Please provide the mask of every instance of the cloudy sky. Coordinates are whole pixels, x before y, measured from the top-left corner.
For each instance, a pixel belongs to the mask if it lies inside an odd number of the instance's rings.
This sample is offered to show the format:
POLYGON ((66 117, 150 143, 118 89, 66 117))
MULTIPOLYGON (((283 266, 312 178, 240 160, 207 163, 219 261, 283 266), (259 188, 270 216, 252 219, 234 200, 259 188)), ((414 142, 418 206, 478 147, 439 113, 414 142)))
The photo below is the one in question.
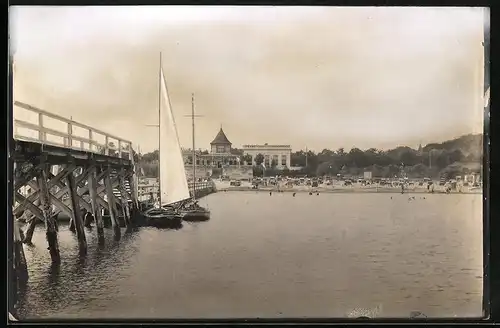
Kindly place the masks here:
MULTIPOLYGON (((182 146, 191 146, 191 120, 185 116, 191 112, 191 93, 195 92, 197 114, 205 116, 196 120, 197 146, 207 148, 221 126, 234 146, 253 143, 291 144, 294 150, 307 147, 317 150, 358 147, 363 149, 371 147, 386 148, 445 140, 464 134, 481 132, 483 116, 481 101, 483 13, 481 9, 450 8, 218 7, 148 7, 10 7, 11 46, 15 61, 14 94, 15 99, 96 127, 132 141, 145 152, 157 148, 157 130, 144 125, 157 124, 159 52, 163 54, 163 64, 182 146)), ((24 118, 21 110, 15 109, 14 116, 24 118)))

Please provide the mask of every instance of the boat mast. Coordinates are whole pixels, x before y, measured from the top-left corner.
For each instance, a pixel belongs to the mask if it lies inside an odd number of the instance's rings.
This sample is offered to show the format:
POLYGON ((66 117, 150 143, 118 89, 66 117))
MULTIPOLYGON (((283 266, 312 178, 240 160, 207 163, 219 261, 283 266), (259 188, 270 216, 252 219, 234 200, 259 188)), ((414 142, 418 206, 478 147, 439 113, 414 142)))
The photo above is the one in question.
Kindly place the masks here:
POLYGON ((160 51, 159 72, 159 78, 158 82, 159 90, 158 97, 159 95, 158 102, 158 146, 159 144, 158 153, 158 179, 159 203, 160 207, 162 206, 161 197, 161 177, 160 173, 161 167, 160 158, 161 158, 160 154, 161 146, 161 82, 162 76, 161 72, 162 68, 162 55, 160 51))
POLYGON ((194 104, 194 93, 192 93, 192 138, 193 158, 193 195, 192 197, 194 202, 196 199, 196 194, 195 196, 196 186, 196 161, 195 140, 195 118, 194 109, 195 111, 194 104))
POLYGON ((192 111, 191 115, 185 115, 185 117, 191 117, 192 121, 192 143, 193 171, 193 194, 192 199, 196 200, 195 194, 196 180, 196 161, 195 140, 195 118, 202 117, 204 116, 202 115, 195 115, 194 94, 193 92, 192 95, 192 111))

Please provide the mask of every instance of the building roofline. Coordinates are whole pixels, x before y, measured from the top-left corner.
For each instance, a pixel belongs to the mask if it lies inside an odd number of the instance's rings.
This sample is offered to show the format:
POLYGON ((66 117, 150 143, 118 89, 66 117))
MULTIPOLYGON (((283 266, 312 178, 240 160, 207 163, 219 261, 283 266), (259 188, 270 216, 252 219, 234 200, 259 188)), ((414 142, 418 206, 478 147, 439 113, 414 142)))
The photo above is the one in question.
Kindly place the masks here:
POLYGON ((211 145, 217 144, 224 145, 232 145, 232 144, 227 137, 224 132, 222 128, 222 126, 214 139, 210 144, 211 145))
POLYGON ((274 145, 266 144, 262 145, 256 144, 252 144, 254 145, 244 145, 241 147, 245 149, 260 148, 280 148, 291 149, 291 145, 274 145))

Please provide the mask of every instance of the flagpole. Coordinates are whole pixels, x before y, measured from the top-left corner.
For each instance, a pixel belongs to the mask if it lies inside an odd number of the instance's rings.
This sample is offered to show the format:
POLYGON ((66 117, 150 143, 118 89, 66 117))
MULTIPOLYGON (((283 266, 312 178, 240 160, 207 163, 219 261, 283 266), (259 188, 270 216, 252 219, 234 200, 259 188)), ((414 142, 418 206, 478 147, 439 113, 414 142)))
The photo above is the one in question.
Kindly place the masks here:
POLYGON ((305 153, 306 157, 305 160, 306 158, 306 170, 308 166, 308 149, 306 145, 306 155, 305 153))
POLYGON ((195 202, 196 198, 195 192, 196 190, 196 160, 195 141, 195 129, 194 102, 194 93, 192 93, 192 137, 193 157, 193 199, 195 202))
POLYGON ((158 182, 159 200, 160 208, 162 204, 161 199, 161 161, 160 163, 161 158, 160 154, 161 148, 161 95, 162 63, 162 54, 160 50, 159 73, 159 78, 158 83, 159 81, 158 87, 159 85, 158 112, 158 142, 159 146, 158 153, 158 182))

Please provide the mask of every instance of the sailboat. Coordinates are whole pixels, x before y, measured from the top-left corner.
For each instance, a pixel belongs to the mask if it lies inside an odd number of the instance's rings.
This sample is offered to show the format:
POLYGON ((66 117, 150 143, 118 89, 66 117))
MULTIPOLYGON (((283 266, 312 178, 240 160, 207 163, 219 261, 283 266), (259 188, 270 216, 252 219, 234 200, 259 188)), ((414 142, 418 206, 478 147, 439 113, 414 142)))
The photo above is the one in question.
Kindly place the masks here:
POLYGON ((182 228, 182 215, 179 210, 185 202, 191 198, 187 181, 183 158, 174 117, 171 106, 164 74, 161 63, 161 53, 160 56, 159 85, 159 166, 159 197, 158 201, 153 208, 145 211, 144 215, 147 220, 149 225, 174 228, 182 228))
POLYGON ((195 133, 195 128, 194 121, 195 117, 194 110, 194 93, 192 96, 192 115, 191 113, 192 121, 192 131, 193 167, 193 183, 192 198, 191 202, 184 205, 180 211, 183 221, 195 222, 206 221, 210 219, 210 211, 207 209, 200 206, 196 200, 196 168, 195 133))

